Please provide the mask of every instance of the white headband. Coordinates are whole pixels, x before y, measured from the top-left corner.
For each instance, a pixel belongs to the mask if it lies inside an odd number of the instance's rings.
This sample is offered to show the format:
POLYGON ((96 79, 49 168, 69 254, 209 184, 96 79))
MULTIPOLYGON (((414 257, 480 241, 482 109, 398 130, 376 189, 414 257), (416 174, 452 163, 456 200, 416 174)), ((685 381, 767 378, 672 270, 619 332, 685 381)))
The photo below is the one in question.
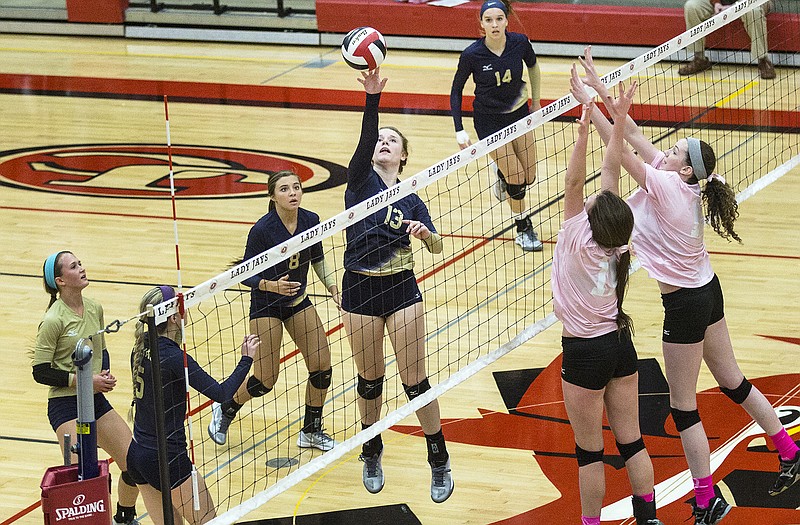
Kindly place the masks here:
POLYGON ((703 161, 701 150, 700 140, 692 137, 687 138, 690 162, 694 172, 694 174, 698 181, 709 178, 708 177, 703 161))

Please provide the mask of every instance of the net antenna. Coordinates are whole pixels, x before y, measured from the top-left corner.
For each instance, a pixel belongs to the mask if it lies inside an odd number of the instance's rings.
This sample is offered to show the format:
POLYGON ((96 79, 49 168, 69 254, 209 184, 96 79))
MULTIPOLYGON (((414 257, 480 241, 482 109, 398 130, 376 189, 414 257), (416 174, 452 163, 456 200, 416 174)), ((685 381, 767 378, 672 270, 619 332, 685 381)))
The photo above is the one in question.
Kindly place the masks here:
POLYGON ((181 271, 179 243, 175 191, 173 163, 168 104, 168 96, 164 94, 164 105, 169 175, 173 230, 175 245, 175 255, 177 278, 177 286, 178 290, 175 298, 177 310, 180 315, 181 331, 181 344, 183 356, 185 391, 187 411, 188 441, 190 461, 192 466, 191 470, 193 505, 194 512, 200 510, 199 490, 195 457, 190 388, 188 373, 188 362, 185 331, 183 289, 181 271))

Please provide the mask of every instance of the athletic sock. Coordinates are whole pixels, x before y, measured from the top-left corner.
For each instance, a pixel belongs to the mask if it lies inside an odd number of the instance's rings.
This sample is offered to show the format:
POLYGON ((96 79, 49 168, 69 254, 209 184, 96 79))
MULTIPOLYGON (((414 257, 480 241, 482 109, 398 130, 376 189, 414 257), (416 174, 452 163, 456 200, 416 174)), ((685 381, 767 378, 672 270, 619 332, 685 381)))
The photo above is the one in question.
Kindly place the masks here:
POLYGON ((320 431, 321 429, 321 424, 323 407, 316 407, 308 405, 305 405, 305 413, 302 431, 308 434, 320 431))
POLYGON ((695 496, 696 498, 696 503, 699 508, 707 508, 711 499, 715 496, 713 479, 712 475, 704 478, 693 478, 695 496))
POLYGON ((223 413, 227 416, 231 418, 235 417, 238 412, 242 407, 243 405, 238 403, 232 399, 221 404, 221 408, 223 413))
POLYGON ((601 525, 600 516, 594 517, 590 517, 582 516, 581 519, 582 521, 582 525, 601 525))
POLYGON ((525 211, 519 216, 515 217, 515 221, 517 232, 522 232, 532 228, 532 224, 529 217, 527 215, 525 211))
MULTIPOLYGON (((367 457, 376 455, 380 453, 383 447, 381 435, 379 434, 367 441, 362 445, 362 454, 367 457)), ((372 425, 367 425, 362 422, 362 431, 372 425)))
POLYGON ((769 437, 780 454, 781 459, 786 460, 794 459, 797 453, 800 449, 796 443, 792 439, 787 432, 785 428, 782 428, 778 433, 769 437))
POLYGON ((437 467, 445 465, 449 457, 446 447, 446 445, 442 430, 440 429, 437 433, 429 435, 425 434, 428 453, 428 463, 433 467, 437 467))

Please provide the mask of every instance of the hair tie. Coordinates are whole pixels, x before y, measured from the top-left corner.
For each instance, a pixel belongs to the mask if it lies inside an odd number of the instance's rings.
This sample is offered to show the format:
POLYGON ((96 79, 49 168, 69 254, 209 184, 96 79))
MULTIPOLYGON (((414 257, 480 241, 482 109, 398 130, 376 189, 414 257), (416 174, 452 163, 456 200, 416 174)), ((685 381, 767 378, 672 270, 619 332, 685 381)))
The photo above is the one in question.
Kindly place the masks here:
POLYGON ((689 155, 691 166, 693 169, 695 177, 699 181, 708 177, 702 156, 700 140, 692 137, 687 138, 689 155))
POLYGON ((48 256, 44 264, 44 275, 45 281, 48 286, 53 289, 58 289, 55 280, 54 269, 55 263, 58 257, 64 251, 58 251, 48 256))
POLYGON ((482 18, 485 11, 492 8, 497 8, 502 10, 506 16, 508 15, 508 11, 505 3, 500 0, 486 0, 482 5, 480 11, 480 17, 482 18))
POLYGON ((726 184, 726 181, 723 176, 720 175, 716 173, 712 173, 712 174, 708 176, 706 180, 707 182, 711 182, 712 180, 716 180, 722 183, 722 184, 726 184))
POLYGON ((625 244, 615 248, 614 249, 617 254, 617 255, 621 255, 629 251, 629 249, 630 249, 628 244, 625 244))

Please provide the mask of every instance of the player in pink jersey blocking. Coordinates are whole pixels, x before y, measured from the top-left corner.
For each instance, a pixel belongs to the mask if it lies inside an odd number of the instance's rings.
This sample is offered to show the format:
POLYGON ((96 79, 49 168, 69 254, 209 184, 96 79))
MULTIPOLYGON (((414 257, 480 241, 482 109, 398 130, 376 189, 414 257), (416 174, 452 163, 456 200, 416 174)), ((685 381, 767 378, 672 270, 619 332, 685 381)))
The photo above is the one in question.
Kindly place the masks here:
MULTIPOLYGON (((781 494, 799 479, 800 451, 781 423, 769 401, 743 375, 736 361, 724 315, 723 296, 719 280, 713 271, 703 239, 704 225, 707 220, 723 238, 740 240, 733 227, 739 211, 733 190, 715 170, 716 157, 710 145, 696 138, 681 139, 669 150, 661 152, 643 135, 631 118, 626 117, 626 140, 638 151, 638 156, 629 151, 623 153, 622 164, 640 187, 628 200, 635 217, 632 244, 640 263, 658 283, 665 312, 662 341, 665 370, 670 390, 670 403, 673 419, 680 436, 695 488, 694 514, 696 525, 712 525, 720 522, 732 507, 714 490, 708 441, 697 409, 696 390, 701 361, 705 361, 723 393, 746 410, 770 438, 779 455, 779 475, 769 491, 770 495, 781 494)), ((609 94, 592 65, 591 51, 588 47, 584 58, 580 59, 587 76, 582 80, 573 66, 571 92, 582 103, 591 99, 584 90, 584 84, 593 88, 604 98, 609 94)), ((612 124, 597 110, 591 117, 605 142, 612 137, 612 124)))
POLYGON ((586 156, 590 116, 594 109, 593 101, 584 106, 576 142, 567 170, 565 185, 564 218, 553 257, 552 287, 556 314, 562 322, 562 388, 565 405, 575 437, 583 525, 599 525, 605 486, 603 455, 603 413, 605 408, 620 455, 624 458, 632 488, 634 516, 638 525, 662 525, 656 516, 653 467, 639 429, 637 354, 632 342, 632 321, 622 308, 630 261, 628 244, 633 227, 633 213, 619 194, 620 161, 622 153, 625 118, 637 87, 635 83, 625 92, 621 86, 619 99, 609 98, 606 102, 617 122, 601 169, 601 192, 584 200, 586 156))

